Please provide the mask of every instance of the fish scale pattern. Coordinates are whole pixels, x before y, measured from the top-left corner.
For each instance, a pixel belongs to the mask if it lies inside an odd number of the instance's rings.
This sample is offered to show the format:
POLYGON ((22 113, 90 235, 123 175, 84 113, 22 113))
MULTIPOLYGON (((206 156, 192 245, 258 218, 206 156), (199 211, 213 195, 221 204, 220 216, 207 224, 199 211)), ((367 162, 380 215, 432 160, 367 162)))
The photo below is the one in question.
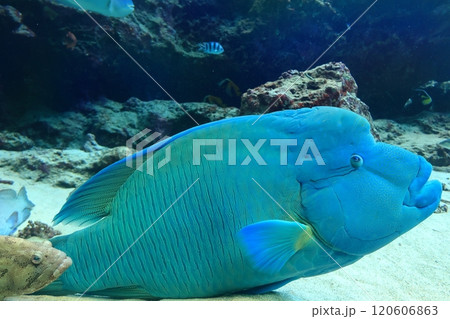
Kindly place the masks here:
POLYGON ((52 240, 54 246, 72 256, 74 266, 60 278, 67 291, 82 292, 89 288, 89 293, 111 295, 112 288, 119 297, 171 298, 209 297, 243 291, 260 293, 273 290, 297 278, 325 273, 355 262, 364 255, 384 245, 431 214, 439 201, 441 187, 438 181, 427 182, 431 168, 425 160, 419 161, 418 156, 399 148, 374 141, 367 121, 352 112, 329 107, 320 107, 312 110, 286 111, 265 115, 254 127, 255 116, 226 120, 198 127, 179 134, 131 158, 137 163, 141 156, 153 154, 153 163, 162 163, 171 147, 171 161, 155 170, 147 166, 151 161, 147 158, 138 170, 129 170, 123 160, 100 172, 73 194, 56 219, 97 221, 92 225, 73 234, 52 240), (205 148, 200 165, 194 164, 194 141, 220 138, 240 142, 240 147, 234 150, 227 146, 217 160, 207 160, 204 154, 214 154, 214 148, 205 148), (304 139, 312 137, 322 153, 326 166, 310 161, 296 165, 304 139), (268 140, 275 137, 279 140, 297 138, 301 141, 287 153, 286 165, 279 165, 282 157, 268 140), (249 158, 249 151, 241 142, 253 145, 262 140, 267 141, 258 149, 266 164, 258 163, 255 156, 249 158), (389 193, 389 203, 380 197, 381 202, 354 200, 389 193), (403 204, 405 192, 409 192, 410 185, 415 185, 413 195, 406 209, 403 204), (388 169, 397 165, 404 167, 401 177, 388 169), (384 235, 388 227, 397 228, 387 240, 384 235), (231 166, 226 161, 236 152, 236 159, 231 166), (357 157, 362 160, 356 167, 351 160, 357 157), (380 219, 380 206, 384 211, 380 219), (92 201, 91 207, 84 205, 92 201))

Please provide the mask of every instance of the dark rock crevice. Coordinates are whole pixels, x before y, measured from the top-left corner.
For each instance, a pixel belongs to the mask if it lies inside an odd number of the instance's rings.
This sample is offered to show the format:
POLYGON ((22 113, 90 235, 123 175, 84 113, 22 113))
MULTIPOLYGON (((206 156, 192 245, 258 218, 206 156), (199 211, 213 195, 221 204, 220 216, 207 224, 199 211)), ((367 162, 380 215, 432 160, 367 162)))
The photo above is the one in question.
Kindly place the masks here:
MULTIPOLYGON (((123 19, 114 19, 98 15, 93 16, 153 76, 178 102, 201 101, 205 95, 216 94, 218 82, 226 78, 232 79, 243 91, 275 78, 287 69, 305 70, 358 16, 369 5, 360 1, 291 1, 277 0, 229 1, 148 0, 136 2, 136 12, 123 19), (196 52, 196 45, 203 41, 220 41, 226 52, 220 56, 205 56, 196 52)), ((4 13, 0 14, 0 36, 6 45, 0 48, 0 110, 2 115, 12 118, 31 110, 50 108, 54 110, 64 111, 76 109, 78 105, 103 97, 123 102, 132 96, 144 100, 168 98, 163 91, 147 77, 84 13, 36 0, 0 0, 0 6, 12 5, 22 16, 21 23, 35 33, 34 38, 15 33, 20 24, 4 13), (65 42, 68 31, 76 35, 77 43, 74 48, 67 48, 65 42)), ((359 96, 372 107, 374 117, 392 117, 401 114, 403 104, 410 96, 412 90, 428 80, 447 81, 450 67, 445 61, 450 51, 450 5, 441 1, 402 0, 394 2, 379 2, 355 25, 351 28, 319 62, 342 61, 349 67, 360 86, 359 96)))

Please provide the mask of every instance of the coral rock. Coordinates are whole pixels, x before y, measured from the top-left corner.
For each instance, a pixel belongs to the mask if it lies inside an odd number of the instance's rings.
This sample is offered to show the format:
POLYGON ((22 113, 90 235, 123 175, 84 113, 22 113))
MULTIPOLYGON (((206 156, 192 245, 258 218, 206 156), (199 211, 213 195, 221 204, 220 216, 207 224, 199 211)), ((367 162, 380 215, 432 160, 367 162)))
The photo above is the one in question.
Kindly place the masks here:
POLYGON ((400 118, 396 121, 390 120, 375 120, 375 124, 382 140, 388 143, 395 144, 420 155, 424 157, 433 165, 435 170, 447 172, 450 172, 450 150, 438 144, 446 139, 450 138, 450 114, 446 113, 428 112, 423 112, 415 116, 400 118))
POLYGON ((52 228, 52 227, 44 223, 38 221, 34 222, 30 220, 29 220, 27 225, 23 230, 19 230, 18 238, 19 237, 20 238, 27 239, 33 237, 37 237, 45 239, 49 239, 53 237, 61 234, 61 232, 52 228))
POLYGON ((0 133, 0 149, 6 150, 17 151, 21 151, 29 149, 33 147, 34 146, 34 142, 30 139, 27 137, 20 134, 21 133, 4 131, 0 133))
POLYGON ((91 152, 105 149, 105 147, 100 145, 96 142, 95 135, 91 133, 89 133, 86 135, 86 139, 87 139, 83 147, 86 152, 91 152))
POLYGON ((367 105, 356 97, 358 87, 348 68, 344 64, 340 63, 328 63, 317 67, 306 72, 300 72, 296 70, 292 70, 283 73, 277 81, 268 82, 243 94, 241 105, 241 114, 251 114, 267 112, 272 112, 287 109, 297 109, 305 107, 311 107, 323 105, 332 106, 348 109, 363 116, 371 123, 373 136, 378 137, 367 105))
POLYGON ((91 151, 103 146, 111 148, 125 145, 127 140, 146 128, 170 136, 196 125, 196 123, 182 110, 184 109, 200 124, 239 115, 239 109, 232 107, 223 108, 213 104, 203 103, 183 103, 179 105, 172 101, 162 100, 143 101, 136 98, 130 98, 125 104, 105 99, 83 105, 82 109, 76 112, 65 112, 61 114, 45 115, 20 123, 20 129, 33 138, 37 146, 47 148, 73 148, 91 151), (95 148, 89 139, 88 134, 95 135, 95 148), (88 145, 85 144, 88 138, 88 145))
POLYGON ((82 184, 88 178, 107 166, 125 157, 129 152, 127 148, 123 146, 110 149, 106 148, 102 150, 91 152, 86 152, 74 149, 70 150, 45 149, 35 148, 21 152, 16 152, 0 151, 0 169, 4 170, 7 177, 7 171, 18 172, 23 178, 32 180, 45 182, 59 187, 68 188, 74 188, 82 184))

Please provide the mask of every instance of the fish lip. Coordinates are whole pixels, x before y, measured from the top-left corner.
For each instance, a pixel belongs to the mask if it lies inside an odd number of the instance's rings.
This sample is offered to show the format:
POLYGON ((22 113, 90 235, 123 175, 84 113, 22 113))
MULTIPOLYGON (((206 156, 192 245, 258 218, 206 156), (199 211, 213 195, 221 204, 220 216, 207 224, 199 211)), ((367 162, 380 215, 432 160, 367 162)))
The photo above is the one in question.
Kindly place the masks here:
POLYGON ((420 209, 427 209, 437 204, 435 203, 440 201, 440 195, 436 191, 438 186, 431 186, 437 182, 433 180, 429 181, 432 171, 432 167, 423 157, 419 156, 419 166, 417 174, 415 178, 411 182, 405 195, 403 202, 403 206, 410 207, 414 207, 420 209), (438 195, 433 196, 434 192, 438 195))
POLYGON ((56 270, 54 271, 52 276, 56 279, 66 270, 72 265, 72 260, 70 257, 66 256, 65 257, 56 270))

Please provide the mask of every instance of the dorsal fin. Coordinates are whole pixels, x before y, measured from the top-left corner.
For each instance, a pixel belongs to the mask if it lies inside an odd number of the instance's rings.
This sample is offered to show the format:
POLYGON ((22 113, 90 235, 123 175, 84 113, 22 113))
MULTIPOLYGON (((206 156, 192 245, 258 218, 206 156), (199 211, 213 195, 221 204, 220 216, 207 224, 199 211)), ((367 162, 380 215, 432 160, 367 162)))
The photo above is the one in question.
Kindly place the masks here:
POLYGON ((53 219, 54 225, 64 222, 65 224, 74 223, 80 225, 92 223, 108 215, 108 207, 114 197, 119 189, 135 170, 134 168, 126 166, 125 162, 121 161, 107 167, 95 175, 72 193, 60 211, 53 219))
POLYGON ((18 195, 17 193, 17 198, 20 198, 25 204, 26 202, 27 208, 32 209, 35 205, 28 199, 27 194, 25 187, 22 187, 19 191, 18 195))
POLYGON ((194 127, 185 131, 179 133, 167 139, 161 141, 143 150, 119 161, 105 168, 91 178, 72 193, 60 211, 53 219, 54 226, 62 222, 66 224, 70 223, 78 225, 86 225, 91 224, 109 215, 109 208, 112 201, 120 188, 135 171, 136 163, 144 164, 148 154, 157 151, 175 140, 195 131, 220 124, 223 121, 236 120, 239 118, 233 118, 209 123, 194 127), (133 164, 127 166, 127 162, 130 163, 130 158, 133 164))
POLYGON ((109 214, 109 206, 120 188, 126 181, 136 170, 136 163, 142 164, 146 160, 146 155, 163 147, 178 137, 177 135, 153 145, 152 146, 119 161, 105 168, 91 178, 72 193, 60 211, 53 220, 55 226, 60 223, 82 225, 94 223, 109 214))

